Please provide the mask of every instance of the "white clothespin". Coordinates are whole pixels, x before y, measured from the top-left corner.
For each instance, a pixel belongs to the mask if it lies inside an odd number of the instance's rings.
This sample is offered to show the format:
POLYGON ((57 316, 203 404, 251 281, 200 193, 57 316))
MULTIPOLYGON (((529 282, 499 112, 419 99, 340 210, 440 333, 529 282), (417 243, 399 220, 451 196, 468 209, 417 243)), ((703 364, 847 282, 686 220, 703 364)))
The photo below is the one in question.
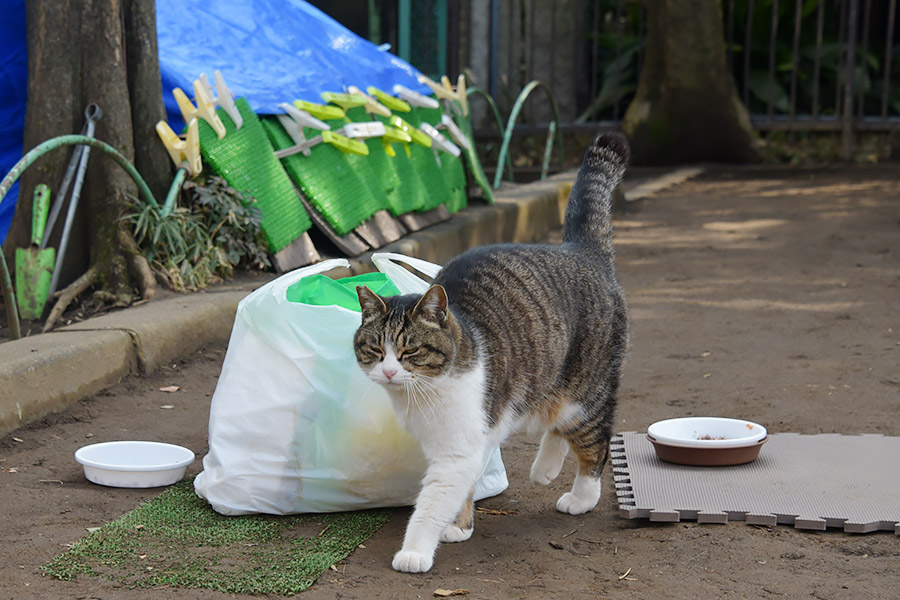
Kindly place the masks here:
POLYGON ((374 137, 382 137, 385 133, 385 128, 384 123, 377 121, 363 122, 348 123, 335 132, 352 139, 366 139, 374 137))
POLYGON ((423 122, 419 128, 422 131, 432 139, 432 147, 436 148, 453 155, 453 156, 458 157, 461 152, 460 148, 445 138, 436 128, 429 124, 423 122))
POLYGON ((233 121, 236 130, 240 130, 243 124, 243 120, 236 106, 233 93, 226 85, 223 77, 220 71, 216 70, 214 74, 216 89, 216 94, 214 95, 205 73, 200 75, 199 81, 207 96, 213 104, 224 110, 233 121))
POLYGON ((464 149, 469 150, 470 148, 470 141, 462 132, 455 123, 450 115, 446 114, 442 114, 441 121, 441 125, 438 126, 438 129, 444 129, 448 131, 456 144, 463 147, 464 149))
POLYGON ((310 146, 306 145, 308 141, 303 132, 303 127, 308 127, 323 130, 330 130, 331 128, 328 124, 314 117, 307 112, 296 108, 292 105, 288 103, 280 103, 278 106, 287 114, 279 114, 277 118, 296 145, 304 145, 303 149, 297 150, 306 156, 310 155, 310 146))
POLYGON ((393 88, 393 92, 402 100, 413 106, 433 109, 441 107, 439 101, 409 89, 397 83, 393 88))

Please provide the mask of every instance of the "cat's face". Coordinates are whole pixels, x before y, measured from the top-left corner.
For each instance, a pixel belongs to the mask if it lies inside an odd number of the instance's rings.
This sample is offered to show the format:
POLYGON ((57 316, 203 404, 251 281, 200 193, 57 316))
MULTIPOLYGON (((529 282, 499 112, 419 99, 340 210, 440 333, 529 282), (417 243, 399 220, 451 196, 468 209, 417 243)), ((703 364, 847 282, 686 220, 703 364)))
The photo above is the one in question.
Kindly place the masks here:
POLYGON ((446 293, 441 286, 433 286, 422 297, 408 296, 397 296, 383 299, 360 285, 357 289, 362 309, 362 322, 354 337, 354 348, 358 363, 370 379, 391 389, 425 385, 447 373, 451 367, 454 354, 452 336, 450 332, 446 293))

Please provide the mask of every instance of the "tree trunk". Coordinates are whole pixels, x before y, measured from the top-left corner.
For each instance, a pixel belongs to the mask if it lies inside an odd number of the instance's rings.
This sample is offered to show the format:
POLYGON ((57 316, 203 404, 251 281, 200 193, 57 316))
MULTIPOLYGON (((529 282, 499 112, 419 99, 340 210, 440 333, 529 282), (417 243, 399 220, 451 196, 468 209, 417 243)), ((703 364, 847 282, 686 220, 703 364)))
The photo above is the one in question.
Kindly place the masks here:
MULTIPOLYGON (((165 150, 153 129, 157 120, 164 117, 156 47, 155 0, 30 0, 26 4, 29 73, 24 142, 25 151, 52 137, 80 132, 85 122, 84 110, 92 102, 103 110, 102 119, 96 124, 95 137, 109 144, 135 164, 158 197, 165 192, 172 173, 165 150), (130 98, 140 99, 133 106, 130 98)), ((124 170, 98 150, 92 150, 59 281, 60 289, 94 266, 100 285, 116 294, 132 284, 118 235, 119 220, 128 208, 127 197, 136 195, 136 187, 124 170)), ((23 174, 19 200, 4 248, 9 261, 15 248, 28 245, 31 225, 31 193, 37 183, 47 183, 56 194, 74 147, 52 151, 23 174)), ((59 242, 69 204, 68 197, 51 236, 50 246, 59 249, 59 242)))
POLYGON ((702 161, 731 162, 757 162, 760 157, 747 111, 739 100, 734 83, 727 68, 720 0, 642 0, 648 7, 648 28, 645 58, 636 95, 624 117, 623 128, 632 145, 632 159, 635 164, 669 164, 702 161))
MULTIPOLYGON (((103 119, 97 124, 96 137, 109 144, 130 160, 134 161, 134 137, 126 68, 124 32, 122 26, 124 19, 122 3, 117 0, 90 0, 82 4, 82 36, 84 96, 85 103, 97 103, 103 110, 103 119)), ((87 220, 90 243, 89 264, 96 265, 101 286, 117 294, 128 281, 125 261, 118 243, 117 223, 127 210, 127 195, 136 196, 137 189, 127 172, 97 151, 91 155, 88 178, 84 191, 84 209, 81 213, 87 220)))

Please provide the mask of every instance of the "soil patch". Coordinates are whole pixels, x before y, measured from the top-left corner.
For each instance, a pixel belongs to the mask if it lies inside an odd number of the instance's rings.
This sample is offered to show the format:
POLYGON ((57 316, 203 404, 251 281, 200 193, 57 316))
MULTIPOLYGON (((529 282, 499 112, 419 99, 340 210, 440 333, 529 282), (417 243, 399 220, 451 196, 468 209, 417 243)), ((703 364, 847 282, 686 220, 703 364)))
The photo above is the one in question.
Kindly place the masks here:
MULTIPOLYGON (((617 431, 643 431, 654 421, 674 416, 703 415, 743 417, 766 425, 773 432, 900 435, 897 407, 900 396, 900 185, 895 164, 868 168, 715 170, 647 200, 615 221, 619 274, 631 304, 633 335, 617 420, 617 431)), ((554 502, 570 485, 575 469, 570 459, 558 480, 546 488, 531 484, 527 474, 539 441, 519 434, 503 449, 511 486, 503 495, 481 502, 472 540, 440 547, 433 571, 416 577, 391 571, 390 558, 400 545, 408 511, 401 508, 381 530, 299 596, 308 600, 347 598, 429 598, 436 589, 469 590, 468 598, 658 598, 735 597, 893 598, 900 587, 900 538, 891 533, 852 535, 840 531, 804 532, 790 527, 683 523, 665 524, 619 519, 611 469, 606 469, 602 501, 594 512, 576 517, 556 513, 554 502)), ((112 521, 160 491, 107 489, 88 483, 71 454, 83 444, 118 439, 146 439, 179 443, 204 456, 209 403, 224 356, 224 347, 206 348, 142 378, 131 378, 64 413, 0 439, 0 555, 5 566, 0 586, 1 598, 135 598, 222 599, 220 592, 169 588, 135 591, 104 579, 81 576, 64 582, 41 575, 41 568, 94 527, 112 521), (178 392, 159 391, 174 384, 178 392)), ((191 477, 201 469, 199 460, 187 472, 191 477)))

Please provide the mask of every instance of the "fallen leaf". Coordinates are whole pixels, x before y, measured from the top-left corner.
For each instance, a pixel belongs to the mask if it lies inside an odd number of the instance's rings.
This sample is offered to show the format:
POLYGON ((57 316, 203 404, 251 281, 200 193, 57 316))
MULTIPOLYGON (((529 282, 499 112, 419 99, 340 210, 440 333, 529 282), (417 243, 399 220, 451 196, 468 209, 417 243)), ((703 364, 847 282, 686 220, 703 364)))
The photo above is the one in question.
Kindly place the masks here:
POLYGON ((176 392, 180 389, 179 386, 171 385, 172 386, 167 386, 159 388, 159 391, 170 393, 172 393, 176 392))
POLYGON ((433 593, 433 596, 438 597, 443 597, 460 596, 469 594, 471 592, 467 589, 459 589, 453 590, 437 588, 433 593))

